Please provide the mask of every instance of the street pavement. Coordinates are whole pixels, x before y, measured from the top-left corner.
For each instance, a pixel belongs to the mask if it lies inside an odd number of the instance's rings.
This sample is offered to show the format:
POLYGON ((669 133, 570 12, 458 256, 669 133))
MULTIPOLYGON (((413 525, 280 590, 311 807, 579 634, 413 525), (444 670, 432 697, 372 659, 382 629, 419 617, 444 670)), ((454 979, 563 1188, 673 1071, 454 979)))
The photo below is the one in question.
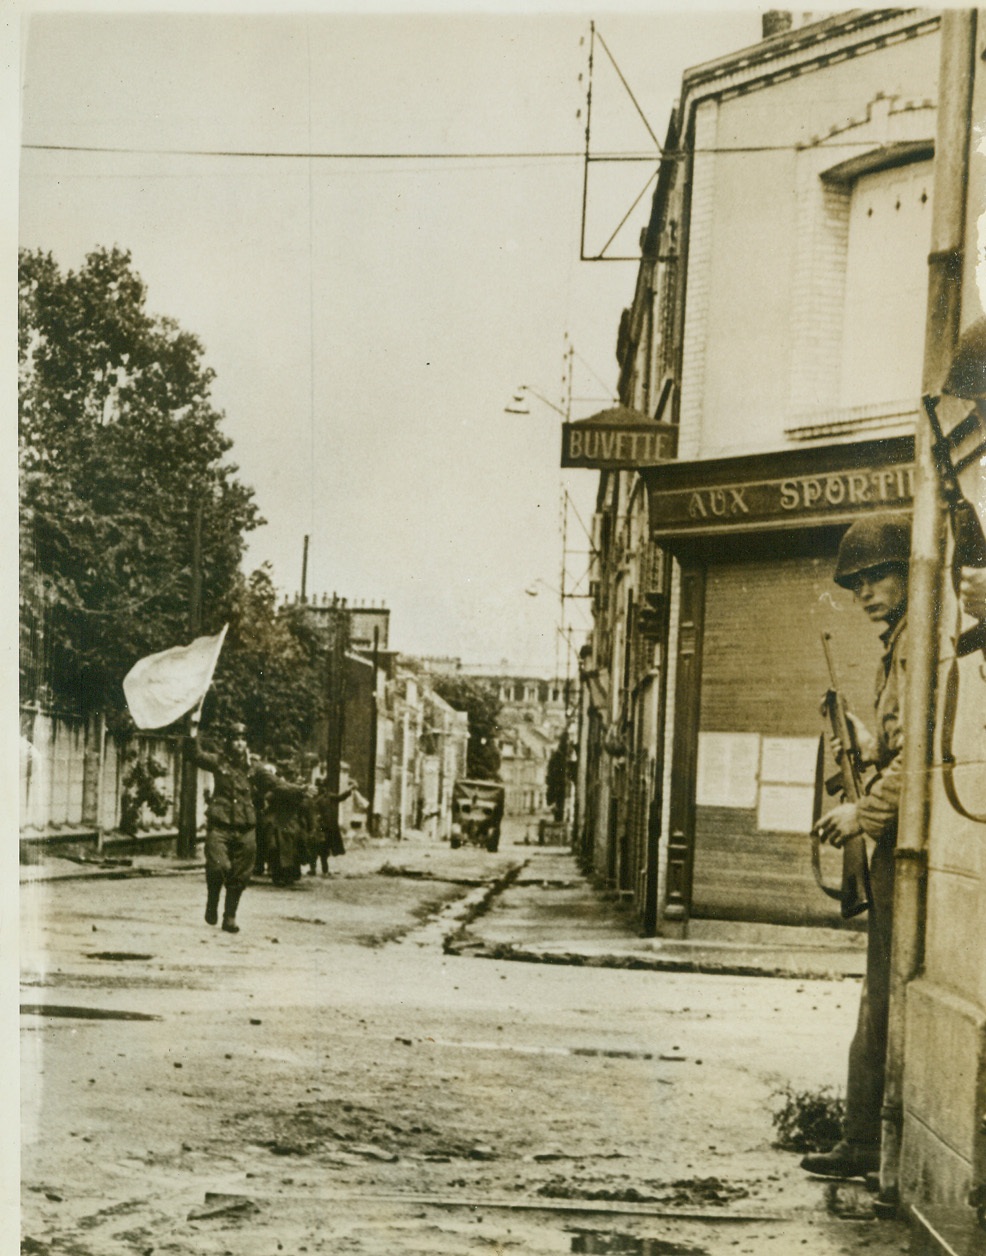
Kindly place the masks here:
POLYGON ((124 1253, 412 1253, 417 1254, 598 1252, 658 1256, 805 1251, 827 1256, 864 1250, 883 1256, 908 1250, 904 1225, 875 1218, 863 1184, 835 1185, 804 1176, 792 1154, 775 1148, 772 1114, 787 1092, 841 1086, 858 993, 860 937, 835 931, 740 930, 678 941, 640 938, 625 908, 580 877, 569 851, 506 841, 497 855, 413 837, 405 842, 366 842, 332 863, 332 873, 283 890, 259 880, 244 895, 238 936, 204 925, 202 874, 197 862, 147 856, 127 862, 50 859, 22 868, 22 1252, 102 1256, 124 1253))

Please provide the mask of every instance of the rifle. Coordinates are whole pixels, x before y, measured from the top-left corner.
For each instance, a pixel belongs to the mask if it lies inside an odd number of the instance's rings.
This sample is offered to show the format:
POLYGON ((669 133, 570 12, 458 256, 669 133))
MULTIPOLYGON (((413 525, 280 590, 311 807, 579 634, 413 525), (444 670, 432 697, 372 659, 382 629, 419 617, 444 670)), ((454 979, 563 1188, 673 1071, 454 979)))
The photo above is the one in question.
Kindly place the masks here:
POLYGON ((842 847, 843 858, 841 887, 837 889, 827 886, 822 878, 820 862, 820 841, 816 828, 822 809, 823 792, 841 793, 845 801, 856 802, 863 796, 861 755, 853 726, 848 716, 846 703, 839 687, 829 646, 830 636, 823 632, 822 641, 831 683, 822 702, 833 736, 839 740, 842 750, 838 760, 838 771, 830 780, 825 780, 825 735, 820 736, 816 766, 815 803, 812 824, 812 866, 816 881, 824 893, 840 902, 842 918, 849 919, 868 909, 871 902, 869 871, 864 837, 859 833, 847 840, 842 847))
MULTIPOLYGON (((937 409, 940 398, 924 395, 923 403, 934 437, 932 452, 942 495, 948 509, 953 537, 952 580, 954 591, 958 597, 962 568, 986 568, 986 538, 977 512, 964 495, 958 480, 958 473, 986 455, 986 439, 953 464, 951 452, 964 440, 982 427, 977 409, 973 408, 946 436, 938 420, 937 409)), ((986 621, 961 631, 962 609, 958 606, 954 655, 950 663, 945 683, 941 722, 941 753, 943 786, 950 804, 959 814, 978 823, 986 823, 986 814, 971 810, 959 796, 954 772, 958 764, 953 747, 959 696, 959 659, 980 649, 986 656, 986 621)))
MULTIPOLYGON (((950 453, 965 439, 982 426, 975 408, 945 436, 937 415, 940 398, 924 395, 923 403, 934 437, 932 453, 942 495, 949 513, 953 538, 952 579, 954 591, 958 594, 962 568, 986 568, 986 536, 975 508, 965 497, 958 480, 958 473, 966 467, 979 460, 986 451, 986 440, 954 464, 950 453)), ((986 624, 981 624, 958 634, 956 641, 956 656, 961 657, 980 649, 986 653, 986 624)))

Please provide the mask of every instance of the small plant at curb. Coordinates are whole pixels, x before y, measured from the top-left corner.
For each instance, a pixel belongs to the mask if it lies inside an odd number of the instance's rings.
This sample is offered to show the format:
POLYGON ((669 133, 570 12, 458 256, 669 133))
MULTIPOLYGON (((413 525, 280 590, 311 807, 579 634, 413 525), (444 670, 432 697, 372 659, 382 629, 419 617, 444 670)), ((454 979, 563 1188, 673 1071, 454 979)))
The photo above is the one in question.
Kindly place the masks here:
POLYGON ((166 815, 171 800, 157 787, 157 781, 167 775, 168 768, 153 756, 145 760, 136 758, 123 779, 124 792, 121 800, 120 831, 132 837, 137 836, 142 810, 145 806, 156 816, 166 815))
POLYGON ((827 1152, 841 1139, 845 1112, 844 1099, 827 1087, 816 1091, 797 1092, 788 1086, 774 1092, 772 1097, 774 1108, 772 1119, 777 1136, 774 1145, 781 1149, 798 1152, 827 1152))

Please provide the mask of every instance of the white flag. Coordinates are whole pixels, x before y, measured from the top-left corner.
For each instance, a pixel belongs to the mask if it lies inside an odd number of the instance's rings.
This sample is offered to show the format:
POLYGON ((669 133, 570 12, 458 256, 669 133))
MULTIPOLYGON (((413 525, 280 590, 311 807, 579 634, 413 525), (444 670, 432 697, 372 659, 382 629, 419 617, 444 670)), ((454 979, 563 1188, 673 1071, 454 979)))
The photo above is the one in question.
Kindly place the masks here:
POLYGON ((176 647, 140 659, 129 672, 123 682, 124 693, 134 723, 141 729, 157 729, 171 724, 202 701, 209 687, 227 630, 228 624, 216 636, 196 638, 189 646, 176 647))

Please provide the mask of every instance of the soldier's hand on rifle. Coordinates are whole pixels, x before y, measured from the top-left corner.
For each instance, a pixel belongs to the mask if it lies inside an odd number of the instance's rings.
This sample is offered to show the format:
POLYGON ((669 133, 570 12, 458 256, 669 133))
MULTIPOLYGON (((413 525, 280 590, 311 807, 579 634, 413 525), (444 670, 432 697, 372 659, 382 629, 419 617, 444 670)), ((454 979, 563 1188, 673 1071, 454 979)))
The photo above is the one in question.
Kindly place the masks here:
POLYGON ((842 847, 846 841, 862 832, 859 824, 857 804, 846 802, 835 807, 820 818, 815 825, 815 831, 822 843, 827 843, 837 848, 842 847))
MULTIPOLYGON (((846 717, 850 724, 859 754, 861 767, 873 763, 876 749, 875 739, 863 723, 852 712, 847 710, 846 717)), ((844 748, 840 738, 830 733, 828 743, 832 754, 837 763, 841 761, 844 748)), ((823 699, 822 714, 827 715, 827 707, 823 699)))
POLYGON ((963 610, 967 614, 982 621, 986 621, 986 568, 976 568, 964 567, 962 572, 959 590, 959 594, 963 610))

